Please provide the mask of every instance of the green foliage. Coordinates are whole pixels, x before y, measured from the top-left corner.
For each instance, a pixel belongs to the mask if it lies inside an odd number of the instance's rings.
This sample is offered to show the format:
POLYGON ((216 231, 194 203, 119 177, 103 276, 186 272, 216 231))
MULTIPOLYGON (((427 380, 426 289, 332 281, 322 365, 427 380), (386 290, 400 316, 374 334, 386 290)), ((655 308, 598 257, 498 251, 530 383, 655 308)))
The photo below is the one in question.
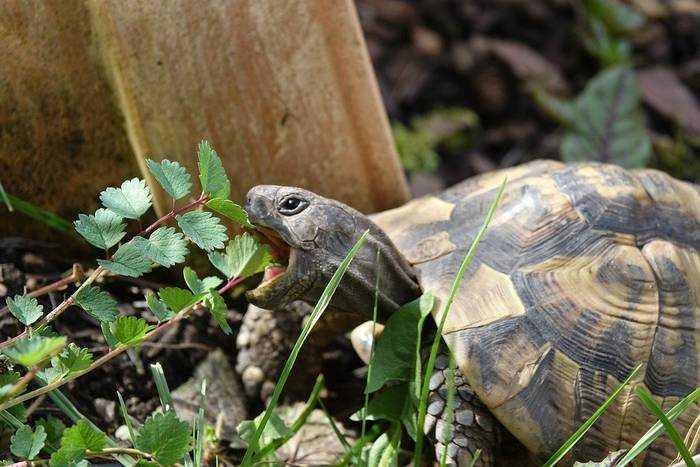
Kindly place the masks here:
POLYGON ((202 296, 195 296, 189 291, 185 289, 174 287, 167 287, 159 290, 159 296, 163 303, 171 310, 176 313, 190 306, 200 299, 202 296))
POLYGON ((209 253, 209 261, 216 267, 229 279, 239 277, 244 278, 249 277, 264 270, 267 265, 272 261, 272 256, 268 245, 263 245, 254 237, 246 233, 234 238, 228 243, 224 254, 217 252, 209 253))
POLYGON ((218 287, 223 282, 219 277, 213 276, 206 277, 200 280, 195 271, 189 267, 185 267, 183 270, 183 276, 186 283, 194 295, 195 294, 201 294, 218 287))
POLYGON ((226 231, 226 227, 220 223, 220 220, 209 212, 199 212, 193 211, 180 215, 176 216, 177 222, 184 233, 188 237, 198 246, 205 251, 210 251, 224 247, 224 243, 228 238, 226 231))
POLYGON ((73 343, 69 343, 60 354, 52 358, 52 366, 58 370, 63 376, 82 371, 88 368, 92 362, 92 355, 88 349, 82 348, 73 343))
POLYGON ((230 193, 230 184, 222 164, 221 160, 216 152, 206 140, 199 142, 198 151, 198 157, 199 177, 203 193, 210 193, 213 198, 228 198, 230 193))
POLYGON ((78 219, 74 223, 76 231, 95 247, 107 250, 117 244, 126 234, 125 225, 121 216, 108 209, 101 208, 96 211, 94 215, 89 215, 79 214, 78 219))
POLYGON ((172 227, 160 227, 152 233, 148 239, 138 236, 132 240, 137 248, 141 250, 142 254, 152 262, 158 263, 165 267, 169 267, 185 261, 185 258, 188 253, 187 242, 182 233, 178 232, 172 227))
POLYGON ((225 301, 218 292, 214 290, 210 290, 205 298, 205 304, 218 324, 225 334, 230 335, 232 331, 227 321, 227 316, 228 310, 225 301))
POLYGON ((142 340, 149 331, 153 329, 153 326, 147 324, 143 319, 130 316, 120 316, 112 323, 110 323, 109 328, 115 339, 122 345, 132 345, 142 340))
POLYGON ((146 162, 150 172, 165 191, 173 198, 177 200, 186 196, 190 193, 192 182, 190 175, 185 168, 178 163, 165 159, 160 162, 156 162, 148 158, 146 162))
POLYGON ((565 125, 567 129, 561 149, 563 159, 570 162, 590 160, 613 163, 629 168, 644 167, 651 156, 651 143, 644 126, 643 116, 640 105, 640 91, 633 71, 626 67, 621 66, 608 69, 600 73, 587 85, 582 94, 572 101, 562 101, 542 91, 536 92, 536 98, 539 105, 565 125))
POLYGON ((206 203, 207 207, 221 215, 247 228, 254 229, 255 227, 250 223, 247 212, 241 207, 232 201, 222 198, 213 198, 206 203))
POLYGON ((401 435, 401 429, 399 424, 394 423, 388 431, 384 433, 375 440, 370 447, 367 458, 367 467, 394 467, 398 466, 398 455, 400 447, 401 435))
POLYGON ((171 318, 176 314, 169 309, 164 302, 158 299, 154 293, 148 292, 145 296, 148 305, 150 309, 159 321, 166 321, 171 318))
POLYGON ((34 432, 29 426, 24 425, 15 432, 11 439, 11 447, 10 447, 12 454, 23 459, 30 460, 34 459, 43 447, 47 436, 46 432, 42 426, 37 426, 34 432))
POLYGON ((97 452, 101 451, 105 447, 107 440, 104 434, 96 430, 85 420, 80 420, 73 426, 65 430, 61 439, 60 449, 51 456, 51 466, 73 465, 78 461, 82 460, 87 450, 97 452))
MULTIPOLYGON (((292 431, 276 413, 273 412, 260 435, 259 440, 260 445, 268 445, 277 441, 293 435, 292 431)), ((263 419, 263 414, 261 414, 253 420, 247 420, 243 421, 238 425, 237 430, 240 437, 250 445, 255 433, 263 419)))
POLYGON ((644 16, 640 11, 625 4, 617 0, 584 0, 583 4, 589 17, 597 19, 603 22, 608 30, 615 34, 622 35, 628 35, 636 31, 642 27, 646 20, 644 16))
POLYGON ((161 465, 172 465, 176 463, 183 457, 190 447, 190 429, 188 424, 178 419, 173 410, 170 410, 163 413, 157 413, 152 415, 146 420, 136 436, 134 443, 135 447, 145 452, 151 453, 161 465))
POLYGON ((13 299, 8 297, 6 301, 7 306, 11 314, 27 327, 39 319, 43 313, 43 306, 39 304, 36 298, 33 298, 26 295, 16 295, 13 299))
POLYGON ((439 162, 439 157, 429 136, 424 132, 412 130, 402 124, 397 122, 392 125, 392 129, 394 138, 399 155, 404 168, 410 172, 432 172, 437 169, 439 162))
POLYGON ((413 381, 416 369, 416 354, 419 350, 420 338, 423 325, 432 310, 435 301, 433 295, 428 292, 419 298, 403 306, 389 317, 382 335, 377 339, 372 360, 372 373, 368 379, 366 391, 370 393, 376 391, 390 381, 413 381))
POLYGON ((88 285, 80 290, 75 298, 76 304, 100 322, 111 322, 115 320, 119 313, 116 300, 110 294, 96 286, 88 285))
POLYGON ((55 355, 66 345, 66 337, 47 337, 36 335, 29 338, 25 338, 18 341, 12 346, 4 349, 3 353, 13 361, 26 367, 30 368, 55 355))
POLYGON ((56 230, 66 233, 71 233, 73 228, 73 224, 64 218, 24 200, 8 194, 7 196, 15 210, 56 230))
POLYGON ((131 242, 121 245, 110 260, 98 260, 98 264, 104 268, 116 274, 131 277, 139 277, 144 274, 151 271, 152 267, 152 263, 150 259, 143 255, 142 250, 132 240, 131 242))
POLYGON ((42 426, 46 434, 46 445, 45 449, 49 451, 50 453, 56 450, 52 449, 48 446, 59 446, 61 439, 66 428, 65 424, 58 418, 52 415, 36 420, 35 426, 42 426))
POLYGON ((105 207, 121 217, 132 219, 137 219, 147 211, 151 205, 151 193, 145 181, 137 178, 123 182, 120 188, 109 187, 100 194, 100 200, 105 207))

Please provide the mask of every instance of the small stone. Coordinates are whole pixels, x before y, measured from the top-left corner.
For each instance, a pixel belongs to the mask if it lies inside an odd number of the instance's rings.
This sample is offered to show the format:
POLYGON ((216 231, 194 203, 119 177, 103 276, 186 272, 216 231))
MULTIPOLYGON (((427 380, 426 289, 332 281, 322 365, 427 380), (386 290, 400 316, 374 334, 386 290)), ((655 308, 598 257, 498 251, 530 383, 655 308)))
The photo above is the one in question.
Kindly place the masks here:
POLYGON ((264 373, 259 367, 255 366, 248 366, 244 371, 242 375, 242 379, 245 384, 257 384, 263 381, 264 377, 264 373))
POLYGON ((444 381, 444 377, 442 373, 443 372, 437 371, 431 377, 429 383, 429 389, 432 391, 436 390, 436 389, 442 385, 444 381))
POLYGON ((102 419, 108 422, 112 422, 115 418, 116 408, 116 402, 101 398, 95 398, 94 403, 95 409, 102 419))
POLYGON ((236 344, 238 348, 247 347, 250 341, 250 334, 241 330, 237 336, 236 340, 236 344))
POLYGON ((468 426, 472 425, 474 420, 474 412, 468 409, 464 409, 459 411, 455 415, 455 422, 461 425, 468 426))
POLYGON ((484 414, 476 413, 476 421, 478 425, 486 431, 489 432, 493 431, 494 428, 493 421, 490 414, 484 414))
POLYGON ((434 415, 426 414, 424 425, 424 433, 430 433, 434 427, 436 423, 437 419, 434 415))
POLYGON ((427 413, 433 415, 439 415, 443 410, 445 405, 444 401, 438 398, 437 398, 429 404, 427 408, 427 413))
POLYGON ((115 436, 118 440, 123 441, 130 441, 130 433, 128 428, 127 425, 120 425, 115 432, 115 436))

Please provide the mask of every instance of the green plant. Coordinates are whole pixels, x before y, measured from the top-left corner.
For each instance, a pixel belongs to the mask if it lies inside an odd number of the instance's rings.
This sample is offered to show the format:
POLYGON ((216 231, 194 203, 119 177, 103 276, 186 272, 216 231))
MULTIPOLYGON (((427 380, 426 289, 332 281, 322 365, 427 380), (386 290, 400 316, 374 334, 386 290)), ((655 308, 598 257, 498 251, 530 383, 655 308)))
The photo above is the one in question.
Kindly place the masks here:
MULTIPOLYGON (((14 432, 12 455, 21 460, 31 460, 43 451, 50 455, 52 465, 78 464, 87 458, 123 454, 164 465, 173 465, 190 449, 190 428, 175 416, 170 403, 164 400, 165 413, 151 416, 138 431, 132 430, 134 448, 128 451, 108 446, 106 436, 82 418, 62 433, 59 446, 51 445, 46 427, 30 427, 23 416, 22 403, 47 393, 53 395, 64 384, 89 373, 122 353, 159 334, 190 316, 195 309, 207 308, 225 333, 232 332, 225 318, 226 307, 222 294, 245 279, 262 271, 273 259, 268 247, 249 234, 235 236, 229 242, 226 229, 217 217, 203 209, 208 208, 247 228, 252 228, 243 210, 227 199, 231 187, 218 155, 205 140, 198 147, 199 179, 202 192, 196 197, 176 208, 176 203, 189 195, 193 184, 191 175, 178 162, 149 160, 147 164, 153 176, 173 200, 173 209, 143 229, 139 219, 151 208, 151 193, 144 181, 135 178, 103 191, 99 196, 104 207, 89 215, 80 214, 74 229, 91 244, 105 252, 105 257, 97 260, 99 265, 76 289, 71 295, 48 312, 33 297, 20 295, 7 299, 7 309, 25 329, 0 344, 0 350, 13 364, 25 368, 22 373, 14 371, 0 375, 0 412, 2 419, 14 432), (95 281, 107 272, 117 275, 138 277, 151 271, 154 266, 168 267, 185 262, 190 242, 207 252, 214 265, 224 273, 226 281, 216 277, 201 279, 189 268, 184 269, 184 279, 189 289, 168 286, 145 298, 158 322, 153 324, 140 317, 119 315, 116 300, 95 281), (98 321, 110 350, 98 358, 53 331, 49 326, 71 307, 79 307, 98 321), (139 221, 140 232, 127 239, 126 220, 139 221), (160 438, 164 432, 173 437, 166 442, 160 438), (226 247, 224 254, 214 251, 226 247)), ((195 459, 201 461, 202 429, 199 425, 195 459)), ((162 397, 167 391, 159 385, 162 397)))

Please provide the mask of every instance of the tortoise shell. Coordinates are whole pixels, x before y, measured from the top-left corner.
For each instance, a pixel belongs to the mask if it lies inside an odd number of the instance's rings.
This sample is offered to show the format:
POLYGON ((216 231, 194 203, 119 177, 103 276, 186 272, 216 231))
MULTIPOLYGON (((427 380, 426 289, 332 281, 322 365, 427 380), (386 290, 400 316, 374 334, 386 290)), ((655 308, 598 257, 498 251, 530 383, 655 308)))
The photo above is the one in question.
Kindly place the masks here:
MULTIPOLYGON (((700 299, 700 189, 655 170, 627 170, 611 165, 592 163, 568 165, 552 161, 537 161, 470 179, 437 195, 424 197, 373 217, 417 270, 422 289, 431 291, 444 303, 462 259, 476 235, 504 177, 509 180, 501 203, 466 275, 446 322, 443 334, 469 384, 492 412, 531 452, 548 455, 559 447, 603 402, 640 362, 643 368, 575 448, 575 458, 602 458, 610 451, 631 446, 656 421, 632 391, 642 386, 665 411, 699 385, 700 299)), ((667 463, 677 455, 667 436, 663 436, 645 452, 645 464, 667 463)), ((676 425, 683 436, 698 413, 697 404, 678 418, 676 425)), ((434 318, 443 310, 437 307, 434 318)))

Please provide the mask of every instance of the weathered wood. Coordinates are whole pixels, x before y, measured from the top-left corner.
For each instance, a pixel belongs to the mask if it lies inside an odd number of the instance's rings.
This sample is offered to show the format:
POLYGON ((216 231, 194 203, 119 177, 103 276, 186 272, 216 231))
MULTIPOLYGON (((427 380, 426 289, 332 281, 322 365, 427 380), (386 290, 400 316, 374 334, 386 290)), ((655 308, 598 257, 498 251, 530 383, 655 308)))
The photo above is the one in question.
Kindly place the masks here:
MULTIPOLYGON (((0 4, 0 70, 0 176, 12 193, 74 219, 77 212, 94 209, 98 191, 129 176, 145 174, 145 157, 177 159, 194 171, 196 143, 205 137, 220 152, 232 181, 232 198, 241 200, 248 188, 259 183, 296 184, 344 201, 365 211, 377 211, 403 203, 409 197, 352 0, 255 0, 154 2, 79 0, 32 2, 12 0, 0 4)), ((160 212, 169 209, 169 203, 158 193, 155 201, 160 212)), ((0 233, 16 233, 14 225, 0 224, 0 233)))

